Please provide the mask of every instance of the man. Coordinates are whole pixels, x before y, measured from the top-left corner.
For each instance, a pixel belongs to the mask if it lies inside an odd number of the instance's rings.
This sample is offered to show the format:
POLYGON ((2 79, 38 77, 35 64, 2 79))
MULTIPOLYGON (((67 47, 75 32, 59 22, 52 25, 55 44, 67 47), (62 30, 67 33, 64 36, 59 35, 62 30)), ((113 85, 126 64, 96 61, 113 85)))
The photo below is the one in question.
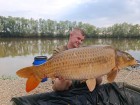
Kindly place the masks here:
MULTIPOLYGON (((85 34, 83 30, 79 28, 74 28, 70 33, 69 39, 67 45, 58 47, 58 48, 54 50, 53 56, 58 53, 62 52, 62 51, 74 48, 76 48, 80 47, 80 46, 84 40, 85 38, 85 34)), ((53 85, 52 87, 54 91, 62 91, 67 90, 73 85, 76 83, 76 84, 80 84, 81 83, 80 81, 76 81, 66 80, 62 78, 63 79, 57 78, 53 80, 53 85)), ((102 82, 102 78, 97 78, 96 81, 97 81, 97 85, 98 85, 102 82)))

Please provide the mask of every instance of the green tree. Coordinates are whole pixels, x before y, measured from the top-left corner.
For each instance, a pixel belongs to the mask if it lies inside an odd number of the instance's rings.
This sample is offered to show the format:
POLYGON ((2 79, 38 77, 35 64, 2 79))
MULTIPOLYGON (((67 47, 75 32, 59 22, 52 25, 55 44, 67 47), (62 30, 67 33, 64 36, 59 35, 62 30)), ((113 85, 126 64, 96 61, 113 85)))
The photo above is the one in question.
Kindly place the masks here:
POLYGON ((133 25, 130 27, 129 34, 130 37, 140 37, 140 25, 136 24, 137 25, 133 25))

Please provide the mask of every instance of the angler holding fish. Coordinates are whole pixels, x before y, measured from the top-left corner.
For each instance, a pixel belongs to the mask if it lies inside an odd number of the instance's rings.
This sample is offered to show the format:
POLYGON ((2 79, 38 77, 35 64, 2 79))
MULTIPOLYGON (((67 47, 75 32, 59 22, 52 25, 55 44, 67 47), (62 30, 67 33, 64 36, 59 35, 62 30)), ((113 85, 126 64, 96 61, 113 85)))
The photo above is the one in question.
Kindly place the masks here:
POLYGON ((86 84, 89 90, 89 91, 93 91, 97 83, 100 84, 99 79, 98 81, 99 78, 101 82, 101 76, 106 75, 109 82, 113 82, 115 78, 119 69, 121 69, 125 67, 137 64, 136 60, 130 55, 128 53, 115 49, 110 46, 100 46, 102 45, 96 46, 82 47, 78 48, 84 39, 84 32, 76 28, 72 31, 70 35, 70 39, 67 45, 62 47, 55 50, 54 55, 48 62, 39 66, 33 66, 24 68, 18 71, 17 70, 17 75, 24 78, 28 78, 26 85, 26 91, 29 92, 38 86, 41 80, 45 77, 54 79, 54 83, 53 88, 56 91, 61 91, 69 89, 69 88, 72 84, 72 80, 86 80, 86 84), (69 49, 70 50, 65 50, 65 49, 69 49), (55 53, 60 52, 57 54, 55 53))
MULTIPOLYGON (((61 46, 54 50, 53 56, 44 64, 37 66, 33 66, 24 68, 18 71, 17 70, 17 75, 24 78, 27 78, 26 87, 26 91, 29 92, 38 86, 41 81, 44 77, 51 78, 53 79, 53 87, 52 87, 54 91, 64 91, 68 91, 64 96, 67 94, 72 102, 73 98, 70 98, 69 95, 69 90, 72 88, 76 88, 78 86, 84 86, 80 84, 86 84, 87 88, 89 92, 83 93, 80 91, 78 92, 82 95, 74 99, 77 99, 79 103, 83 103, 84 102, 89 105, 88 103, 94 103, 95 100, 89 99, 84 95, 89 95, 91 98, 93 92, 93 97, 96 97, 94 93, 95 86, 100 87, 97 85, 101 84, 103 75, 107 75, 107 79, 109 82, 113 82, 117 74, 118 70, 119 70, 125 67, 137 64, 136 60, 129 54, 125 52, 115 49, 112 47, 108 45, 89 46, 85 47, 80 47, 80 46, 85 38, 85 34, 84 31, 78 28, 74 28, 70 33, 70 35, 68 43, 66 46, 61 46), (82 96, 82 100, 81 102, 81 98, 82 96)), ((76 95, 74 93, 72 97, 76 95)))

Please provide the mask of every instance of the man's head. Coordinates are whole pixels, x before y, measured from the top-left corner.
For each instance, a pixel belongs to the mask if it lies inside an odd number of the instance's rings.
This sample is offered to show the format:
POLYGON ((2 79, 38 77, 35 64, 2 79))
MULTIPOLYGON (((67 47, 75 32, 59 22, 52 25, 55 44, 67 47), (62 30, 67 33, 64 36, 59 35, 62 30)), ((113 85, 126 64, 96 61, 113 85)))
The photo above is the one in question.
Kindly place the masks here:
POLYGON ((78 48, 82 43, 85 38, 85 33, 82 29, 78 28, 74 28, 70 33, 69 41, 67 47, 70 48, 78 48))

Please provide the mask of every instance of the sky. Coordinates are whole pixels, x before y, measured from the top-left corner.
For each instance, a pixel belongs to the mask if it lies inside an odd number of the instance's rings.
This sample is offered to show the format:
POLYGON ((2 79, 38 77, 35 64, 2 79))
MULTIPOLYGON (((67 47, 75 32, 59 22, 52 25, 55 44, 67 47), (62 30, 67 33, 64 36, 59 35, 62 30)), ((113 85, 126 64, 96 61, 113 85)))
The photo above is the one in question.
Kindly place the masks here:
POLYGON ((0 16, 3 16, 8 17, 6 16, 19 17, 29 18, 38 19, 40 18, 45 19, 50 19, 56 21, 64 21, 68 20, 74 22, 72 21, 87 23, 93 25, 97 27, 105 27, 112 26, 113 24, 126 22, 132 24, 140 24, 140 0, 0 0, 0 16))

